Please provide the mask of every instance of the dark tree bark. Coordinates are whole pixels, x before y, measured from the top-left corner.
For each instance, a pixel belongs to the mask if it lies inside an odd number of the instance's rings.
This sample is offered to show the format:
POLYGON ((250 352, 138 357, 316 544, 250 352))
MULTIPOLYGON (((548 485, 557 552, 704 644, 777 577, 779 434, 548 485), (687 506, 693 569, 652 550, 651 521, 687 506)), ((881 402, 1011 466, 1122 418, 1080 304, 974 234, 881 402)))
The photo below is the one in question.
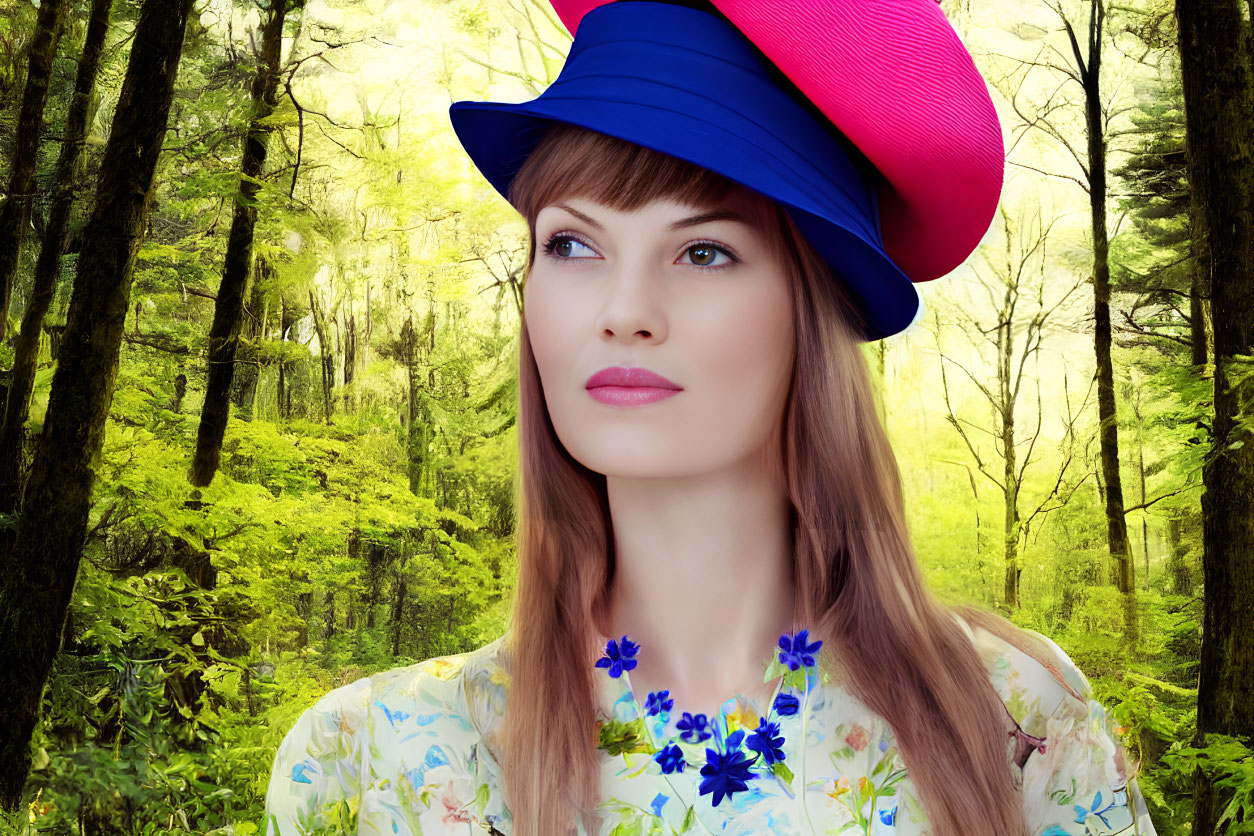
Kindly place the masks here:
POLYGON ((404 577, 400 576, 400 570, 398 570, 390 622, 391 642, 393 658, 399 656, 402 636, 402 629, 405 621, 404 616, 408 592, 407 583, 404 577))
POLYGON ((15 356, 0 437, 0 512, 11 513, 17 509, 22 455, 25 439, 25 429, 38 361, 40 332, 55 293, 74 195, 74 178, 85 140, 88 114, 101 60, 113 0, 93 0, 87 29, 80 57, 73 96, 67 117, 64 136, 55 172, 54 196, 36 267, 31 298, 23 315, 20 331, 15 338, 15 356))
MULTIPOLYGON (((313 595, 312 591, 303 591, 296 594, 295 609, 298 618, 296 642, 299 648, 308 647, 309 637, 309 623, 312 613, 313 595)), ((301 572, 295 579, 307 583, 309 579, 307 572, 301 572)))
POLYGON ((263 289, 275 271, 268 260, 259 256, 254 260, 254 280, 249 282, 248 301, 245 305, 239 331, 241 339, 237 348, 229 397, 235 407, 237 417, 243 421, 252 421, 255 416, 256 396, 260 381, 261 365, 258 349, 259 340, 264 337, 264 323, 258 316, 259 310, 264 315, 265 302, 263 289))
POLYGON ((206 391, 189 480, 194 486, 208 486, 217 471, 222 443, 230 411, 229 394, 233 375, 253 246, 258 182, 265 165, 268 139, 273 129, 263 121, 271 115, 276 105, 283 28, 288 2, 282 0, 272 4, 272 10, 263 27, 260 59, 252 90, 252 113, 241 166, 241 176, 225 258, 223 275, 215 304, 215 312, 209 335, 206 391))
MULTIPOLYGON (((277 389, 277 413, 280 418, 290 419, 290 396, 286 382, 286 373, 287 363, 281 354, 278 364, 277 389)), ((286 304, 285 297, 280 296, 280 311, 279 315, 280 327, 280 341, 286 343, 288 330, 291 326, 290 308, 286 304)))
POLYGON ((1184 517, 1173 514, 1169 519, 1169 534, 1171 549, 1168 559, 1168 569, 1170 573, 1172 593, 1178 595, 1191 595, 1193 590, 1193 578, 1187 561, 1188 547, 1188 541, 1183 537, 1184 517))
POLYGON ((94 465, 101 451, 107 415, 111 403, 137 248, 146 226, 155 168, 163 145, 184 36, 194 0, 145 0, 137 23, 129 63, 103 159, 93 215, 86 230, 50 400, 26 492, 27 499, 14 546, 0 571, 0 692, 6 696, 0 703, 0 806, 17 810, 29 769, 29 742, 38 717, 41 694, 56 655, 81 556, 95 477, 94 465))
POLYGON ((1206 302, 1210 297, 1210 271, 1208 247, 1206 241, 1205 216, 1197 201, 1192 201, 1190 212, 1190 252, 1193 257, 1192 279, 1190 289, 1191 363, 1195 366, 1203 366, 1209 358, 1209 344, 1207 323, 1208 309, 1206 302))
POLYGON ((1135 581, 1135 568, 1128 540, 1120 468, 1115 392, 1111 351, 1112 337, 1110 298, 1109 240, 1106 219, 1108 193, 1105 125, 1100 88, 1101 61, 1106 12, 1104 0, 1090 0, 1090 17, 1086 36, 1087 60, 1080 47, 1070 21, 1064 21, 1084 91, 1091 227, 1094 249, 1093 274, 1094 288, 1095 348, 1101 465, 1105 484, 1104 499, 1109 548, 1115 584, 1123 596, 1125 638, 1134 646, 1139 640, 1139 625, 1135 581))
MULTIPOLYGON (((1254 68, 1244 32, 1246 7, 1238 0, 1176 0, 1184 94, 1190 183, 1206 224, 1210 266, 1215 371, 1212 446, 1203 465, 1203 631, 1198 686, 1197 745, 1206 745, 1206 734, 1254 735, 1254 433, 1248 417, 1254 413, 1254 369, 1238 355, 1254 355, 1254 149, 1248 140, 1254 128, 1254 68)), ((1200 770, 1195 777, 1193 834, 1214 834, 1221 791, 1200 770)))
POLYGON ((0 340, 5 337, 13 282, 26 229, 29 225, 39 144, 52 67, 70 0, 48 0, 40 5, 34 37, 31 44, 27 77, 16 133, 16 139, 6 197, 0 204, 0 340))

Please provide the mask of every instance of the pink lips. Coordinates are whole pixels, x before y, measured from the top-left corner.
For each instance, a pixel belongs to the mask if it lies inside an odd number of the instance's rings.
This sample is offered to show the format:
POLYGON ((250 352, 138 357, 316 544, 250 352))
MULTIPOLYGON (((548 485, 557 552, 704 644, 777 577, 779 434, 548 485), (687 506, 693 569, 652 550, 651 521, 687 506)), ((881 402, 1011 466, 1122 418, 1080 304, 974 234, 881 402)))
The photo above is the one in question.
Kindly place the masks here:
POLYGON ((633 406, 651 403, 677 395, 683 388, 673 382, 645 368, 607 367, 592 375, 585 384, 590 396, 602 403, 618 406, 633 406))

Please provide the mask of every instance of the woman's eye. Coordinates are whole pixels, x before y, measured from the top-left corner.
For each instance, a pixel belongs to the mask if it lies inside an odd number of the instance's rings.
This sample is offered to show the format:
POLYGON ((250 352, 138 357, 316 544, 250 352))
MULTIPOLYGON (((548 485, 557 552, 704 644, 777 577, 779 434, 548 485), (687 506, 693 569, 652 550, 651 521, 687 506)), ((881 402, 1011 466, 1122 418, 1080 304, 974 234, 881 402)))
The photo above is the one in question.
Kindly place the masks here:
POLYGON ((589 247, 571 236, 559 234, 551 237, 544 246, 545 253, 562 259, 571 257, 576 249, 581 247, 592 252, 589 247))
POLYGON ((720 247, 707 243, 698 243, 690 246, 685 250, 685 255, 691 255, 691 263, 699 267, 720 267, 736 260, 728 252, 720 247), (720 262, 716 261, 719 255, 725 256, 726 261, 720 262))

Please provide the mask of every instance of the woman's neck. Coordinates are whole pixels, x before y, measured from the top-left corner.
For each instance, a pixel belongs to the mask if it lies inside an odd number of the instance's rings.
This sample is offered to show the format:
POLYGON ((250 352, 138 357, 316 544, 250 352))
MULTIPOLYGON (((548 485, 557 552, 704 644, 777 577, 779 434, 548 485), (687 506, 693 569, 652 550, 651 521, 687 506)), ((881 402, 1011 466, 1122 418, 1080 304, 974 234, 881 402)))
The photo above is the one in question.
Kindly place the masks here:
POLYGON ((776 683, 762 683, 763 671, 780 635, 803 626, 794 624, 793 542, 789 502, 780 489, 765 477, 753 479, 742 473, 691 480, 643 480, 610 478, 607 483, 615 537, 615 569, 607 611, 597 615, 597 629, 606 637, 626 636, 641 645, 635 669, 629 674, 637 697, 643 701, 649 691, 667 689, 675 702, 675 711, 714 713, 728 699, 742 693, 764 707, 776 683))

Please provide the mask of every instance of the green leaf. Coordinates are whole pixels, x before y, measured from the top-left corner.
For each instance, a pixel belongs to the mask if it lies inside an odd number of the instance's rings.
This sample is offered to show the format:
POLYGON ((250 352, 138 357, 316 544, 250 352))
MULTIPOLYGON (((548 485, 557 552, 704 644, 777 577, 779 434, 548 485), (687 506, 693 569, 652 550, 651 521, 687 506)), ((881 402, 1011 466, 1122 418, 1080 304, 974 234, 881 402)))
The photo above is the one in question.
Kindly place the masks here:
POLYGON ((773 653, 770 663, 767 665, 763 681, 768 682, 778 677, 789 673, 789 669, 778 660, 778 654, 773 653))
POLYGON ((600 726, 598 747, 614 755, 630 752, 640 752, 652 754, 658 751, 648 741, 643 719, 637 718, 630 722, 612 720, 600 726))
POLYGON ((794 775, 787 765, 781 762, 777 762, 771 767, 774 774, 787 785, 791 787, 794 775))

